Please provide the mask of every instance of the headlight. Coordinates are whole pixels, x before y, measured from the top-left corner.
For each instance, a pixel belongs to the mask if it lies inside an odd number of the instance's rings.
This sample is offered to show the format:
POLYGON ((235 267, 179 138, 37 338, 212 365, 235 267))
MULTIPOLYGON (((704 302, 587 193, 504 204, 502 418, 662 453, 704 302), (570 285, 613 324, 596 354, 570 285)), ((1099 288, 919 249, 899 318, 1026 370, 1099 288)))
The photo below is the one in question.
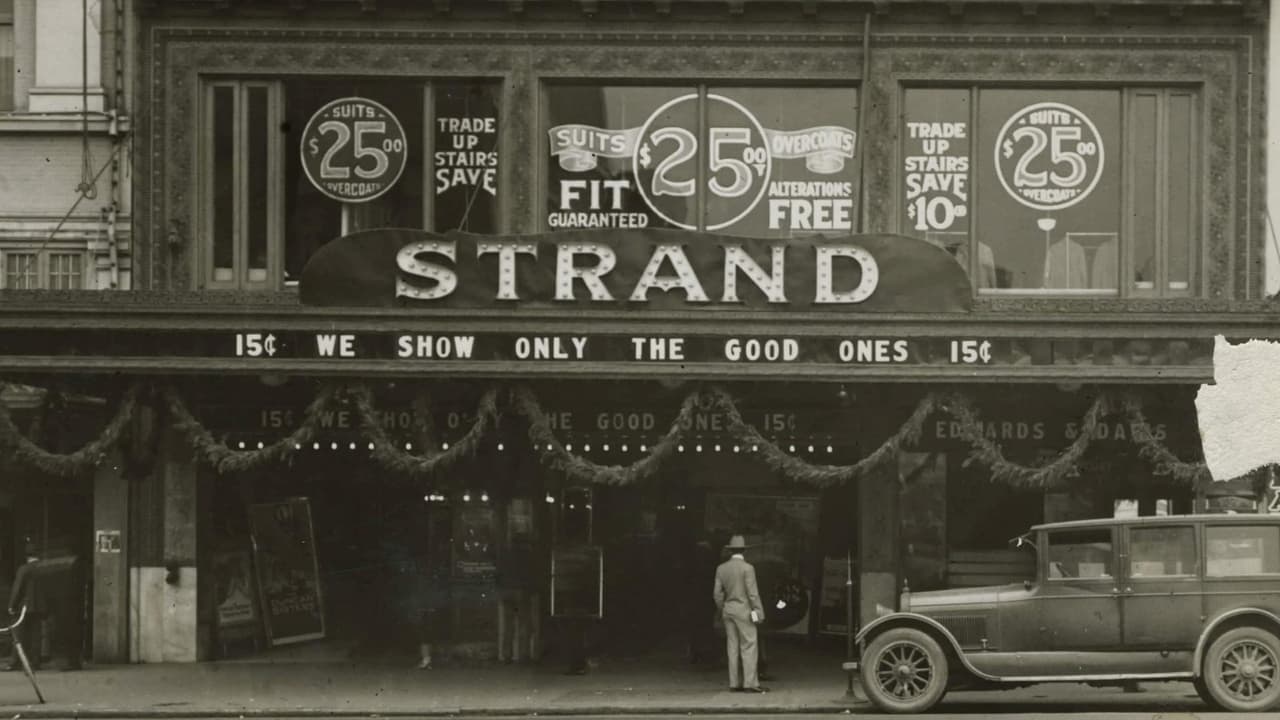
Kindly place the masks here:
POLYGON ((893 608, 885 606, 879 603, 876 603, 875 610, 877 617, 881 617, 889 615, 894 613, 893 608))

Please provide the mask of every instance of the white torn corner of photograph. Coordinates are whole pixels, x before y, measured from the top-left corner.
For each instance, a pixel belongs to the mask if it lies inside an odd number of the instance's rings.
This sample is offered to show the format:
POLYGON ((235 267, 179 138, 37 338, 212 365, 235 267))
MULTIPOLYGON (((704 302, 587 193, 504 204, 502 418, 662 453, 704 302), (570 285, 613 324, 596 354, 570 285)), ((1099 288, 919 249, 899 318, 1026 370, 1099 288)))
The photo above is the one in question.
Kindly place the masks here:
POLYGON ((1214 384, 1200 386, 1195 402, 1205 459, 1214 481, 1231 480, 1262 466, 1280 461, 1280 396, 1280 342, 1253 340, 1234 346, 1220 335, 1215 338, 1214 358, 1214 384))

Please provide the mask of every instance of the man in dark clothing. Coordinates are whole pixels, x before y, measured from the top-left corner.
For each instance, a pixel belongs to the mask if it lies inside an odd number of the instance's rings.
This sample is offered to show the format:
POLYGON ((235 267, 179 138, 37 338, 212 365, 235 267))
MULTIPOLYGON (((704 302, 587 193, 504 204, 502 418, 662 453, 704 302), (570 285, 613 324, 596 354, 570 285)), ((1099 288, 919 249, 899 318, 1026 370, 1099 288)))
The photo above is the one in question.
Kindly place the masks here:
POLYGON ((718 562, 718 555, 708 540, 700 539, 693 548, 686 563, 684 618, 690 663, 698 663, 715 660, 715 635, 713 627, 717 611, 715 603, 705 594, 705 578, 714 575, 718 562))
MULTIPOLYGON (((15 631, 22 633, 21 640, 24 646, 31 648, 30 658, 33 668, 39 666, 41 661, 35 624, 45 618, 53 619, 53 652, 63 658, 62 670, 78 670, 82 667, 83 583, 79 558, 71 554, 42 559, 29 552, 27 562, 18 569, 9 598, 8 609, 10 614, 16 616, 25 604, 28 608, 27 620, 15 631)), ((15 650, 8 669, 14 670, 22 669, 15 650)))

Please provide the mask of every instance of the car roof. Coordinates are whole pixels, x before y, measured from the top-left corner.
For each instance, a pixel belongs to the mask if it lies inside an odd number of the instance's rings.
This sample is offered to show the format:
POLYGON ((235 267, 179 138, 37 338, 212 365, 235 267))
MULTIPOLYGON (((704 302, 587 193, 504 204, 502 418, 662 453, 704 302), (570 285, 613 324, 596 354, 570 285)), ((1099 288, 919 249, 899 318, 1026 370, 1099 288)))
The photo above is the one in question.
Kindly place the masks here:
POLYGON ((1040 524, 1032 526, 1031 530, 1035 531, 1043 529, 1049 530, 1060 529, 1106 527, 1122 525, 1139 525, 1196 522, 1210 522, 1214 524, 1280 524, 1280 514, 1247 513, 1243 514, 1217 513, 1201 514, 1148 516, 1121 518, 1101 518, 1040 524))

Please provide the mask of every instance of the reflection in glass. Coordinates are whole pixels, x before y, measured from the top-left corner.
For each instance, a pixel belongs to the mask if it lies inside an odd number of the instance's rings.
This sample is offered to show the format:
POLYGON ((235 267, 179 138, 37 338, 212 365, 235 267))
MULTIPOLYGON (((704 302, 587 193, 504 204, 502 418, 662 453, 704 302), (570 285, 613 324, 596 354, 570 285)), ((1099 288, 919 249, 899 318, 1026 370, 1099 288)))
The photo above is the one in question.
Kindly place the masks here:
POLYGON ((986 89, 979 91, 978 184, 985 190, 978 195, 975 220, 979 241, 989 245, 995 260, 995 288, 1012 290, 1050 290, 1061 293, 1105 295, 1118 293, 1120 218, 1120 91, 986 89))

